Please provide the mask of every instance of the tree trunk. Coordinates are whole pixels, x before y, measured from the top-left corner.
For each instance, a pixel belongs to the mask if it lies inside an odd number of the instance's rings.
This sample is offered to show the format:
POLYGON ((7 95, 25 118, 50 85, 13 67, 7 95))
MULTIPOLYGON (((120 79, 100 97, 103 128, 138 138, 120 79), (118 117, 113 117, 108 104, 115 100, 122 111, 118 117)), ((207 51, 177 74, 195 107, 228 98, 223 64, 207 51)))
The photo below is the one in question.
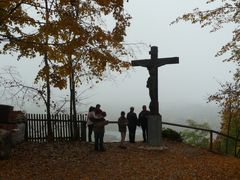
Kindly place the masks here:
MULTIPOLYGON (((47 127, 48 133, 47 140, 48 142, 52 142, 53 140, 53 133, 51 123, 51 91, 49 79, 50 78, 49 75, 49 68, 48 69, 46 82, 47 96, 46 106, 47 116, 47 127)), ((49 67, 48 63, 47 58, 47 54, 45 54, 44 60, 46 68, 47 67, 49 67)))
POLYGON ((77 125, 77 120, 76 103, 76 98, 75 85, 74 70, 71 54, 69 57, 69 61, 71 69, 71 72, 69 78, 70 76, 69 80, 70 84, 70 110, 71 122, 74 124, 71 124, 72 129, 73 128, 72 132, 73 136, 72 135, 73 139, 74 140, 78 140, 79 138, 79 127, 77 125))
MULTIPOLYGON (((228 137, 230 134, 231 125, 232 117, 232 111, 231 107, 232 109, 231 102, 228 108, 229 117, 228 118, 227 133, 228 137)), ((225 153, 228 154, 228 148, 229 142, 229 138, 226 138, 226 146, 225 153)))
POLYGON ((73 125, 73 109, 72 98, 73 100, 72 93, 72 80, 71 75, 69 79, 70 93, 70 128, 71 138, 72 140, 74 136, 73 125))
POLYGON ((74 130, 74 140, 78 140, 79 138, 79 127, 77 125, 77 118, 76 103, 76 95, 75 86, 74 71, 72 71, 72 104, 73 110, 72 108, 73 112, 73 116, 74 130))
MULTIPOLYGON (((48 133, 47 140, 48 142, 52 142, 53 140, 53 133, 51 123, 51 96, 50 79, 50 71, 48 61, 48 57, 47 52, 45 52, 44 59, 45 67, 47 67, 47 76, 46 81, 47 97, 46 105, 47 115, 47 127, 48 133)), ((45 0, 46 16, 46 24, 48 24, 49 20, 49 15, 48 2, 49 1, 45 0)), ((46 36, 45 43, 46 47, 48 44, 48 36, 46 36)))

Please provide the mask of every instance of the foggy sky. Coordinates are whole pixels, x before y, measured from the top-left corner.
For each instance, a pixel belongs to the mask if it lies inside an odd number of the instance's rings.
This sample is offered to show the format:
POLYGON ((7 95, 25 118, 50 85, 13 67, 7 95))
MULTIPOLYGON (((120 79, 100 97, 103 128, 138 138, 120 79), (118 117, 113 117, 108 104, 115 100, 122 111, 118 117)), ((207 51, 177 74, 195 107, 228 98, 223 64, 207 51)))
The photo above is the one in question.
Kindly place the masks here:
MULTIPOLYGON (((211 124, 215 125, 217 121, 217 108, 213 103, 207 104, 207 97, 215 92, 219 89, 218 81, 223 82, 232 80, 229 71, 234 69, 234 64, 221 62, 224 57, 216 57, 214 56, 221 47, 231 39, 231 25, 216 33, 209 33, 210 29, 201 29, 199 25, 193 25, 189 23, 183 22, 173 25, 168 25, 176 18, 184 13, 188 12, 197 7, 206 8, 203 0, 193 1, 167 0, 163 1, 155 0, 130 0, 126 5, 126 11, 132 16, 131 25, 127 32, 126 43, 129 44, 128 48, 133 49, 136 57, 134 59, 145 59, 150 58, 149 51, 151 46, 158 46, 159 57, 172 57, 177 56, 181 59, 179 64, 166 65, 159 68, 159 102, 160 112, 163 116, 164 121, 178 122, 188 118, 192 118, 198 121, 207 121, 211 124), (130 45, 137 42, 138 44, 130 45)), ((117 120, 122 110, 128 112, 130 106, 134 106, 138 114, 143 104, 148 105, 150 100, 146 86, 146 82, 148 77, 148 71, 142 67, 135 67, 120 75, 114 73, 110 78, 96 85, 83 96, 90 96, 84 101, 85 105, 78 107, 79 112, 83 112, 87 110, 90 105, 101 104, 103 109, 107 112, 109 120, 117 120)), ((23 78, 27 82, 32 82, 39 64, 42 61, 37 58, 34 60, 22 60, 16 63, 16 56, 1 55, 1 67, 9 64, 17 66, 23 78)), ((25 107, 29 113, 37 110, 30 107, 25 107)), ((84 86, 79 89, 79 93, 89 86, 84 86)), ((126 59, 129 61, 133 59, 126 59)))

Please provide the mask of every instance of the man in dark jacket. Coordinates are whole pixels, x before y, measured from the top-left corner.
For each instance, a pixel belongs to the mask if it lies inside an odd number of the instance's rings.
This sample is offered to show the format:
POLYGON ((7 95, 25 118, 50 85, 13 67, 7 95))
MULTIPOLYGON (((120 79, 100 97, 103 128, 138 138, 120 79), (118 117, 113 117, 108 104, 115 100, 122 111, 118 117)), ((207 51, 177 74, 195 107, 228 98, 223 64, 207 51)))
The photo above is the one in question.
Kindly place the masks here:
POLYGON ((135 143, 135 137, 137 122, 138 121, 136 113, 134 111, 134 107, 131 107, 130 110, 130 112, 128 112, 127 117, 128 122, 129 136, 129 142, 134 143, 135 143))
POLYGON ((147 110, 146 105, 143 105, 142 108, 142 110, 139 114, 139 122, 141 126, 142 130, 143 140, 145 142, 147 142, 148 130, 148 121, 147 116, 151 115, 150 114, 150 111, 147 110))

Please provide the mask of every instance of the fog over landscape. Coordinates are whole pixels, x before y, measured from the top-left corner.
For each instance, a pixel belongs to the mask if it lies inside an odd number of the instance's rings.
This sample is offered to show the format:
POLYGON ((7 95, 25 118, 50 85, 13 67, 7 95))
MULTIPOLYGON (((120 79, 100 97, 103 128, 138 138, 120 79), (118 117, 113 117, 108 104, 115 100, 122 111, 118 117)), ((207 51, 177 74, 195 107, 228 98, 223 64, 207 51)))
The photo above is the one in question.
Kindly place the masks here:
MULTIPOLYGON (((173 122, 186 124, 185 120, 192 119, 198 122, 208 122, 212 129, 218 130, 220 125, 220 119, 218 115, 219 108, 213 103, 207 103, 208 96, 215 93, 220 87, 219 82, 231 81, 232 75, 230 72, 234 69, 234 64, 221 62, 224 57, 215 57, 215 55, 220 48, 231 39, 231 27, 229 26, 218 32, 214 33, 209 33, 210 29, 201 29, 199 25, 193 25, 189 23, 183 22, 174 25, 170 25, 177 17, 192 10, 197 7, 206 8, 203 0, 193 1, 188 1, 170 0, 166 1, 152 0, 130 0, 126 5, 126 11, 132 16, 131 25, 128 29, 126 39, 126 44, 130 51, 134 52, 134 57, 125 60, 150 59, 149 52, 151 46, 158 46, 159 58, 168 57, 179 57, 180 64, 165 65, 159 68, 158 77, 159 110, 165 122, 173 122)), ((79 95, 84 91, 81 96, 83 99, 77 109, 79 113, 86 113, 90 105, 94 106, 99 103, 103 110, 107 112, 107 119, 113 121, 117 121, 121 111, 129 111, 130 106, 134 106, 137 114, 141 111, 141 107, 145 104, 148 106, 150 100, 146 83, 148 76, 148 72, 146 68, 140 67, 132 67, 128 71, 121 74, 113 73, 101 82, 95 85, 89 90, 90 84, 85 84, 79 87, 77 91, 79 95)), ((33 82, 42 59, 42 57, 37 57, 34 59, 24 59, 17 61, 17 55, 0 55, 1 60, 0 69, 9 65, 16 66, 24 82, 30 85, 34 83, 33 82)), ((15 106, 16 109, 20 108, 24 109, 27 113, 44 113, 43 108, 26 103, 24 107, 19 107, 15 106)), ((64 97, 66 92, 54 90, 54 97, 60 99, 64 97)), ((0 98, 0 104, 9 104, 14 105, 10 99, 0 98)))

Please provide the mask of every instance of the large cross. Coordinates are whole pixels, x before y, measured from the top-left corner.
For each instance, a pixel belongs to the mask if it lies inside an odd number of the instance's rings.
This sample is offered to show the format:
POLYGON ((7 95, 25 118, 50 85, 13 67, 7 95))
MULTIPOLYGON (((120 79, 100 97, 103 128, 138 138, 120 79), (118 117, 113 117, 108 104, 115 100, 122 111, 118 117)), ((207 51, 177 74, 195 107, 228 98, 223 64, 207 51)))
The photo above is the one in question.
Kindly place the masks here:
POLYGON ((133 60, 132 62, 132 66, 140 66, 145 67, 148 69, 149 73, 149 77, 147 81, 147 88, 149 88, 149 92, 150 98, 151 99, 149 107, 150 111, 153 115, 158 115, 159 113, 158 93, 158 67, 168 64, 175 64, 179 63, 179 59, 178 57, 162 58, 158 58, 158 47, 156 46, 152 46, 150 51, 149 54, 151 55, 151 59, 137 60, 133 60))

